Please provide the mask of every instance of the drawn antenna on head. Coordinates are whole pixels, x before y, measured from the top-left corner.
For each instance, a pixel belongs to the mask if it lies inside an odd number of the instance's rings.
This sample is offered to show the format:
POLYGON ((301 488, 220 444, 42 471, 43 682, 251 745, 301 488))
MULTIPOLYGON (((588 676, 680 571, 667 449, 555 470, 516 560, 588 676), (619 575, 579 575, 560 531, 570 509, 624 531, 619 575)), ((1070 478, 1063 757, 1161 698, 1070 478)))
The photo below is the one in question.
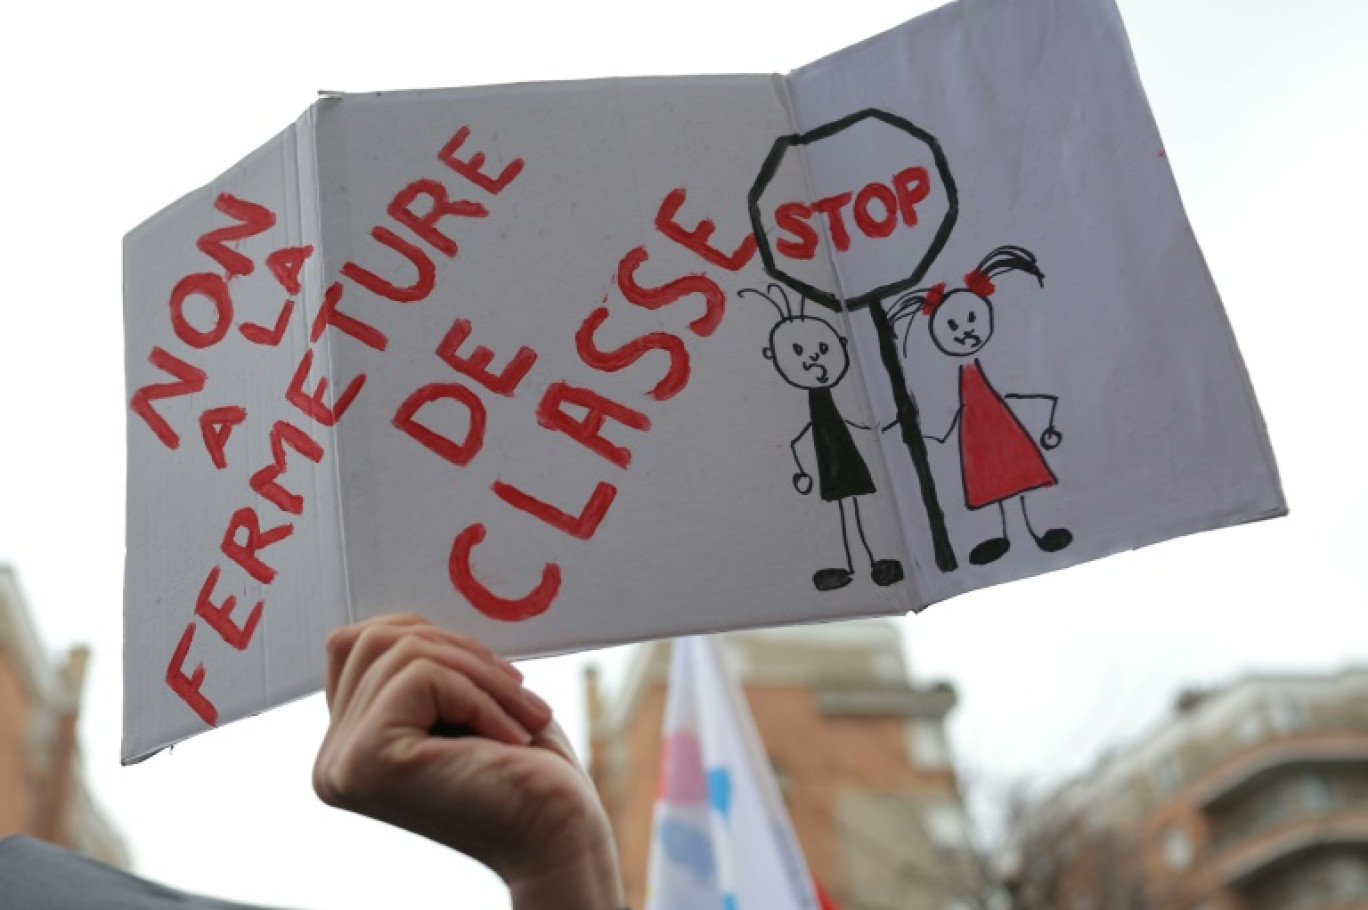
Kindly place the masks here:
POLYGON ((784 299, 789 318, 805 318, 806 297, 800 294, 798 309, 796 315, 793 311, 790 299, 787 293, 787 289, 780 285, 773 283, 769 286, 771 292, 776 292, 784 299))
MULTIPOLYGON (((748 294, 759 296, 767 300, 776 310, 782 321, 794 318, 791 303, 786 291, 782 286, 773 283, 769 285, 768 292, 750 288, 743 289, 738 292, 738 296, 743 297, 748 294), (777 292, 779 299, 774 296, 777 292)), ((801 304, 798 316, 802 316, 802 309, 801 304)))
POLYGON ((784 311, 786 318, 803 318, 806 301, 805 297, 800 296, 798 310, 796 314, 793 309, 792 303, 785 287, 776 283, 769 284, 769 290, 772 295, 777 294, 784 302, 784 311))

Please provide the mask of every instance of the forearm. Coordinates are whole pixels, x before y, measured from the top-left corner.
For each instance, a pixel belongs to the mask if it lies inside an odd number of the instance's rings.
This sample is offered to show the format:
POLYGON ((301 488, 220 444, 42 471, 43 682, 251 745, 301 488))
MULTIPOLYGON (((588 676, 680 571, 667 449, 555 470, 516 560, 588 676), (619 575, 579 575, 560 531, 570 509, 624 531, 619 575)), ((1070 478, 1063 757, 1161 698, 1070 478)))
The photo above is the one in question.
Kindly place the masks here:
POLYGON ((618 910, 626 906, 615 849, 610 835, 586 846, 581 855, 558 866, 537 870, 509 883, 513 910, 618 910))

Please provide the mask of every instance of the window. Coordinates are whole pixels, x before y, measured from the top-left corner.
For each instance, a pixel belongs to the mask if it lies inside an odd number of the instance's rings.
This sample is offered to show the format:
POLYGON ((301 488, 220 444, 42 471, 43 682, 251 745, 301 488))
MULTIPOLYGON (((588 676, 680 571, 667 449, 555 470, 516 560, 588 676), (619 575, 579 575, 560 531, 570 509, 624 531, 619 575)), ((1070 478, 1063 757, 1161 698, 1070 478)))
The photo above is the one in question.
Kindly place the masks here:
POLYGON ((1305 712, 1300 702, 1290 695, 1284 694, 1274 698, 1270 705, 1270 713, 1273 729, 1280 734, 1290 733, 1303 727, 1306 723, 1306 717, 1305 712))
POLYGON ((1301 778, 1301 797, 1303 806, 1307 809, 1318 812, 1329 810, 1333 803, 1333 797, 1330 785, 1324 777, 1319 774, 1311 773, 1301 778))
POLYGON ((785 765, 777 761, 771 756, 770 762, 774 777, 782 798, 786 801, 789 799, 792 785, 792 777, 785 765))
POLYGON ((941 722, 920 720, 910 722, 908 726, 908 740, 912 763, 918 767, 932 769, 943 769, 951 766, 949 748, 941 722))
POLYGON ((1347 902, 1368 897, 1368 865, 1357 858, 1348 856, 1335 857, 1329 867, 1331 891, 1337 900, 1347 902))
POLYGON ((1163 832, 1162 839, 1162 847, 1165 860, 1171 870, 1180 871, 1190 868, 1193 858, 1193 852, 1191 842, 1185 830, 1177 827, 1170 827, 1163 832))
POLYGON ((1240 743, 1246 745, 1252 744, 1264 736, 1264 722, 1259 713, 1252 711, 1242 717, 1236 729, 1236 736, 1240 743))
POLYGON ((873 673, 878 679, 893 681, 904 681, 907 677, 902 663, 896 654, 882 653, 873 657, 873 673))
POLYGON ((947 801, 928 804, 923 809, 923 821, 927 834, 935 845, 942 848, 951 849, 963 848, 969 845, 969 834, 967 820, 959 804, 947 801))
POLYGON ((1151 777, 1155 785, 1162 794, 1168 794, 1178 789, 1182 781, 1182 767, 1177 755, 1169 755, 1160 760, 1151 770, 1151 777))

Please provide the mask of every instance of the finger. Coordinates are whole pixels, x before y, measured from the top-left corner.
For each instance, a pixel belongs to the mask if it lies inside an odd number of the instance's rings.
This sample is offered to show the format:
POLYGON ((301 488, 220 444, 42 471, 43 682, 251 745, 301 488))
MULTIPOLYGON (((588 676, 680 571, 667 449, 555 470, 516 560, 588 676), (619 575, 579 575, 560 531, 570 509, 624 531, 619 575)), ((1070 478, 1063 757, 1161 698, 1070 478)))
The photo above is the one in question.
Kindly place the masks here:
POLYGON ((364 620, 335 630, 329 638, 330 653, 335 655, 339 665, 345 663, 357 641, 368 631, 378 628, 434 629, 449 637, 454 642, 501 663, 513 674, 521 678, 521 673, 486 646, 472 638, 444 630, 430 623, 425 617, 415 613, 389 614, 364 620))
MULTIPOLYGON (((493 698, 464 676, 424 657, 404 665, 399 672, 386 679, 371 708, 342 727, 332 745, 320 750, 312 773, 315 792, 326 804, 374 814, 361 806, 371 803, 370 791, 423 758, 414 745, 441 745, 438 737, 430 737, 425 731, 440 724, 460 726, 493 743, 526 747, 532 740, 532 734, 504 711, 493 698)), ((468 751, 471 744, 468 739, 452 745, 468 751)))
MULTIPOLYGON (((412 630, 396 640, 370 665, 347 698, 346 712, 352 714, 368 712, 373 702, 388 680, 398 674, 407 665, 418 660, 427 660, 446 668, 447 672, 468 678, 481 690, 488 694, 529 730, 539 730, 551 721, 551 709, 539 698, 502 670, 499 666, 468 650, 445 639, 412 630)), ((376 630, 375 636, 380 638, 385 632, 376 630)), ((364 645, 358 642, 358 652, 364 645)))
POLYGON ((587 778, 588 774, 579 759, 568 737, 558 723, 553 721, 535 735, 533 745, 555 753, 577 769, 587 778))
POLYGON ((347 627, 348 635, 339 637, 335 649, 331 639, 329 645, 329 704, 347 705, 359 681, 378 658, 405 637, 417 637, 462 649, 495 666, 503 673, 519 683, 523 677, 522 673, 487 647, 472 638, 435 627, 416 614, 396 617, 384 617, 347 627))
POLYGON ((395 626, 419 626, 427 621, 415 613, 401 614, 390 614, 361 621, 335 629, 329 634, 326 645, 327 657, 327 672, 325 686, 325 693, 330 706, 334 703, 345 668, 357 641, 366 630, 382 625, 395 626))
POLYGON ((511 745, 528 745, 533 739, 532 733, 503 707, 488 691, 480 688, 470 677, 452 671, 443 663, 421 656, 408 663, 388 680, 378 694, 370 714, 374 721, 384 725, 394 724, 403 727, 425 731, 440 723, 464 727, 483 737, 511 745))

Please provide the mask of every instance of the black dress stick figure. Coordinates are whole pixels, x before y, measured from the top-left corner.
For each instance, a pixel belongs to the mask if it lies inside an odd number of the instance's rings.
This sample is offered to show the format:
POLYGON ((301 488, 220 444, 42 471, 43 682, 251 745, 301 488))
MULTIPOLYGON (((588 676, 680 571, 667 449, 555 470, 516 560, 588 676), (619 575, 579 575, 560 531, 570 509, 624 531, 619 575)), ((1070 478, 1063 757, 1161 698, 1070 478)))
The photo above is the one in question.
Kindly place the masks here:
POLYGON ((989 382, 976 355, 992 337, 994 317, 992 297, 996 291, 992 277, 1009 271, 1023 271, 1035 277, 1043 288, 1044 276, 1033 253, 1020 247, 1006 246, 993 250, 976 268, 965 276, 965 287, 947 291, 944 283, 911 292, 898 300, 889 316, 894 323, 907 319, 910 327, 904 339, 904 353, 912 319, 919 313, 929 316, 928 329, 935 346, 949 357, 973 359, 959 368, 959 406, 944 436, 926 436, 943 444, 959 426, 962 478, 966 506, 970 511, 997 504, 1002 524, 1002 535, 982 541, 970 552, 970 563, 983 566, 1000 558, 1010 549, 1005 502, 1018 497, 1027 529, 1041 551, 1062 551, 1074 538, 1066 528, 1052 528, 1038 535, 1030 523, 1024 493, 1058 483, 1041 450, 1054 450, 1063 439, 1054 422, 1059 397, 1047 394, 999 394, 989 382), (1005 399, 1038 399, 1050 401, 1049 424, 1036 443, 1008 405, 1005 399))
POLYGON ((867 426, 843 419, 835 403, 832 391, 849 370, 848 340, 823 318, 804 314, 806 300, 801 298, 797 314, 793 312, 785 289, 771 284, 767 293, 748 288, 739 293, 761 295, 775 307, 781 317, 770 331, 769 342, 762 352, 788 384, 808 392, 810 420, 789 444, 797 469, 791 480, 798 493, 806 495, 813 490, 813 479, 799 454, 798 445, 811 431, 821 499, 838 504, 846 563, 844 567, 818 569, 812 580, 818 591, 831 591, 848 585, 855 574, 850 544, 848 509, 869 564, 872 580, 879 586, 889 586, 904 578, 901 563, 895 559, 875 559, 864 531, 858 497, 876 493, 876 486, 848 427, 869 430, 867 426))

